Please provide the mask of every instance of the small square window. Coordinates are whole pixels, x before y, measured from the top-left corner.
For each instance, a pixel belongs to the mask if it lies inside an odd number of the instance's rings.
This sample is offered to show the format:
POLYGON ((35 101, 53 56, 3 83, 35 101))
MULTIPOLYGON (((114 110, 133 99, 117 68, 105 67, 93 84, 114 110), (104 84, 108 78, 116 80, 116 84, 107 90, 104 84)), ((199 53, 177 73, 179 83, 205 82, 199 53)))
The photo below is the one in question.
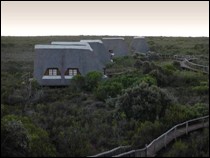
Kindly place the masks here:
POLYGON ((53 69, 53 76, 56 76, 57 74, 57 69, 53 69))
POLYGON ((53 74, 53 69, 49 69, 49 75, 52 76, 53 74))
POLYGON ((73 76, 77 75, 77 69, 69 69, 69 76, 73 76))
POLYGON ((49 76, 57 76, 57 71, 58 73, 57 69, 50 69, 48 70, 49 72, 49 76))

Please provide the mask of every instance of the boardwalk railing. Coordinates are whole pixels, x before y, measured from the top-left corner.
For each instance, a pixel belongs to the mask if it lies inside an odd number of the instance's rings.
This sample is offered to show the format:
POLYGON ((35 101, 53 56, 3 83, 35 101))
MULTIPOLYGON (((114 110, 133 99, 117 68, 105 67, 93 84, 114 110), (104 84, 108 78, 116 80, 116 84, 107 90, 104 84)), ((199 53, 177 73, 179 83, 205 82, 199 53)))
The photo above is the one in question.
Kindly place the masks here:
POLYGON ((108 151, 102 152, 104 153, 99 153, 99 154, 92 156, 88 156, 91 157, 110 157, 114 155, 119 155, 117 154, 123 153, 131 149, 131 146, 127 145, 129 146, 120 146, 108 151))
MULTIPOLYGON (((133 150, 126 152, 118 154, 118 155, 113 152, 114 149, 106 152, 105 153, 109 153, 112 155, 109 155, 107 156, 117 157, 148 157, 155 156, 155 154, 163 148, 167 146, 170 142, 179 137, 183 135, 187 134, 192 131, 200 129, 209 126, 209 115, 207 116, 201 117, 184 122, 176 125, 160 136, 152 141, 150 144, 145 146, 145 148, 141 149, 133 150)), ((106 157, 107 155, 103 155, 105 154, 103 153, 91 157, 106 157)), ((117 149, 116 147, 115 150, 117 149)))
POLYGON ((171 59, 183 62, 181 64, 181 65, 183 68, 188 69, 194 71, 199 71, 204 73, 209 74, 209 66, 202 65, 191 62, 192 60, 197 59, 199 59, 196 56, 192 55, 161 55, 159 56, 163 59, 171 59))
POLYGON ((204 72, 209 73, 209 66, 207 66, 196 64, 195 63, 188 61, 190 60, 185 59, 185 61, 184 61, 186 65, 194 69, 196 69, 204 72))

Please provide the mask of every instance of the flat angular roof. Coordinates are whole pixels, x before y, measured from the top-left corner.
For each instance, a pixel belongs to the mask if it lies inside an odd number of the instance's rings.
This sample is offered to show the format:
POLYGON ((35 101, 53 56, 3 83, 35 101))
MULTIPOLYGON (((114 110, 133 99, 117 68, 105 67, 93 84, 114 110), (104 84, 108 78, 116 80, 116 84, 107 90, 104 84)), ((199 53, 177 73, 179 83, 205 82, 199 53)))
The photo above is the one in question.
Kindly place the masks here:
POLYGON ((90 45, 86 42, 77 42, 63 41, 52 41, 51 44, 53 44, 60 45, 58 44, 63 45, 68 45, 79 46, 83 46, 90 45))
POLYGON ((101 39, 120 39, 124 40, 124 38, 122 37, 105 37, 101 39))
POLYGON ((38 44, 37 46, 36 44, 34 48, 37 49, 80 49, 93 51, 91 47, 88 45, 90 44, 86 45, 77 46, 73 45, 51 45, 47 44, 49 45, 38 44))
POLYGON ((144 39, 146 37, 141 36, 137 36, 133 38, 135 39, 140 38, 140 39, 144 39))
POLYGON ((91 43, 95 42, 100 43, 104 43, 100 40, 80 40, 80 42, 84 42, 91 43))

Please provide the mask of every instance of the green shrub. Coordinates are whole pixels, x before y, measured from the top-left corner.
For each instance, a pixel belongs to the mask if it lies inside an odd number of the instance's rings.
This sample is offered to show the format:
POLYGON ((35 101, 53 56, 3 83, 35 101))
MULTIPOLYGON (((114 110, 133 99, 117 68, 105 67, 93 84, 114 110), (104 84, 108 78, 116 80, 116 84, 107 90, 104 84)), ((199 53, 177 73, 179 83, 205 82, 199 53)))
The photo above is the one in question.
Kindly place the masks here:
POLYGON ((84 77, 80 75, 75 75, 77 76, 74 76, 70 82, 71 82, 69 88, 73 90, 78 92, 82 91, 85 87, 85 78, 84 77))
POLYGON ((146 75, 136 81, 134 84, 134 85, 144 82, 148 84, 149 84, 149 86, 153 85, 157 85, 157 80, 153 77, 149 75, 146 75))
POLYGON ((180 141, 176 141, 173 145, 171 150, 166 154, 164 155, 167 157, 190 157, 191 154, 188 152, 188 145, 185 143, 179 140, 180 141))
POLYGON ((174 66, 170 64, 165 64, 167 65, 163 65, 162 68, 165 74, 168 75, 172 75, 175 70, 176 72, 176 70, 175 66, 174 66))
POLYGON ((26 129, 21 121, 16 119, 11 119, 7 117, 10 115, 3 117, 1 120, 1 150, 2 148, 1 156, 6 157, 22 157, 26 156, 29 149, 29 135, 27 129, 26 129))
MULTIPOLYGON (((31 157, 38 156, 55 156, 55 149, 52 144, 50 144, 48 133, 42 129, 36 126, 26 117, 17 116, 13 115, 8 115, 4 117, 3 117, 1 121, 2 125, 2 129, 8 131, 6 132, 6 133, 2 132, 0 133, 4 133, 4 137, 10 137, 11 140, 7 140, 7 143, 10 143, 14 145, 9 146, 8 149, 15 147, 14 142, 19 146, 25 147, 26 149, 25 153, 24 153, 20 156, 33 156, 31 157), (20 140, 18 140, 20 135, 22 137, 23 134, 19 132, 24 132, 25 138, 20 140), (17 123, 22 126, 21 128, 17 127, 17 123), (8 129, 6 127, 10 125, 12 125, 12 127, 8 129), (14 129, 14 131, 9 131, 7 130, 13 130, 13 128, 17 128, 19 129, 14 129), (13 133, 8 133, 9 132, 15 132, 13 133), (23 143, 24 139, 26 142, 23 143)), ((19 148, 15 149, 19 151, 16 152, 22 152, 22 148, 18 149, 19 148)), ((8 157, 10 154, 14 154, 13 152, 9 153, 8 152, 8 157)), ((13 156, 19 156, 17 155, 19 154, 15 155, 13 156)))
POLYGON ((143 65, 143 61, 139 60, 138 60, 134 63, 134 67, 138 69, 140 69, 143 65))
POLYGON ((157 81, 157 85, 160 86, 168 86, 172 81, 173 77, 170 75, 168 75, 164 74, 163 70, 160 68, 153 70, 148 74, 150 75, 156 79, 157 81))
POLYGON ((85 79, 85 84, 86 90, 91 91, 98 86, 99 81, 102 79, 102 73, 93 71, 94 72, 88 72, 90 73, 86 74, 85 79))
POLYGON ((175 68, 179 70, 181 70, 181 66, 179 61, 173 61, 173 63, 172 63, 175 68))
POLYGON ((110 97, 115 97, 119 94, 120 94, 123 88, 123 85, 121 83, 115 82, 104 82, 104 83, 99 85, 95 92, 96 97, 100 100, 104 101, 106 99, 110 97))
POLYGON ((204 95, 209 93, 209 87, 206 85, 203 86, 201 85, 199 86, 192 87, 192 91, 199 95, 204 95))
POLYGON ((121 112, 122 110, 126 115, 128 119, 133 118, 139 120, 154 120, 159 118, 160 116, 163 117, 164 112, 166 108, 166 107, 170 105, 172 101, 172 99, 167 92, 161 89, 154 85, 150 86, 146 83, 142 82, 142 83, 135 87, 126 89, 121 96, 118 97, 117 104, 121 112))
POLYGON ((174 73, 174 82, 171 83, 171 86, 178 86, 180 87, 185 86, 183 87, 190 86, 196 86, 200 84, 200 82, 201 82, 206 79, 207 79, 204 75, 196 72, 186 71, 177 71, 175 72, 174 73))
POLYGON ((138 148, 145 147, 145 145, 150 143, 150 142, 161 134, 163 130, 163 124, 158 121, 156 121, 153 123, 149 121, 144 121, 146 122, 140 123, 140 124, 136 131, 135 132, 134 136, 132 138, 132 145, 138 148))
POLYGON ((193 106, 185 105, 180 105, 176 104, 171 106, 165 111, 165 115, 162 119, 162 123, 163 122, 169 127, 171 127, 178 123, 186 121, 194 118, 203 116, 208 114, 208 107, 203 104, 197 104, 193 106))

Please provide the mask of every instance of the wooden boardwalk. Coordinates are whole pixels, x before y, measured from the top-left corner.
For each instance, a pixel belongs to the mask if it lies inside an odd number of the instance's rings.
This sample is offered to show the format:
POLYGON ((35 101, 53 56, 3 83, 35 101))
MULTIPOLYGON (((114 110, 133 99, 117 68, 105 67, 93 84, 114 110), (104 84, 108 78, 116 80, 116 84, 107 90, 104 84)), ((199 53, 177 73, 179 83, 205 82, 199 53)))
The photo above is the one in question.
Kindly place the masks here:
POLYGON ((160 136, 152 141, 150 144, 145 146, 145 148, 135 150, 131 150, 127 151, 125 150, 131 149, 131 146, 121 146, 116 148, 109 151, 104 152, 90 157, 154 157, 158 151, 159 151, 163 148, 167 147, 168 144, 179 137, 189 133, 190 132, 200 129, 204 128, 209 127, 209 116, 210 115, 206 116, 190 120, 187 121, 176 125, 160 136))

